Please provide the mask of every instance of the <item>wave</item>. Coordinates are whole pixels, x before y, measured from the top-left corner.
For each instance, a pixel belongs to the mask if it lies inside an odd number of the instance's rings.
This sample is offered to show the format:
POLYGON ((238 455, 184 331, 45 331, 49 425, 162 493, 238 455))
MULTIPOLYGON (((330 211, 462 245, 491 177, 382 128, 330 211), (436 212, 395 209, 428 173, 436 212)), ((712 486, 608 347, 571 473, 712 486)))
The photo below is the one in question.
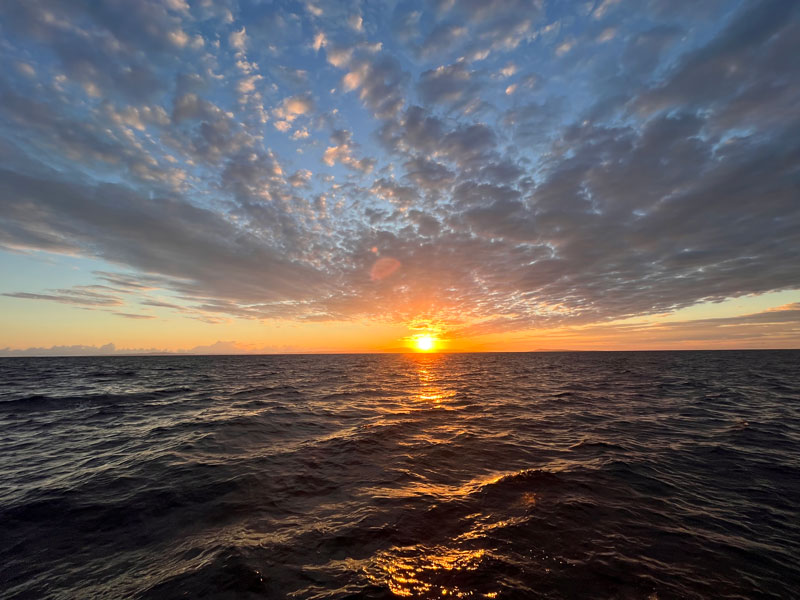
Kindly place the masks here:
POLYGON ((174 396, 179 396, 195 392, 195 388, 183 386, 118 394, 102 393, 56 396, 37 394, 0 401, 0 410, 9 410, 27 412, 47 410, 68 410, 90 406, 154 401, 174 396))
POLYGON ((800 396, 797 353, 763 353, 754 371, 749 353, 566 354, 427 356, 424 362, 396 356, 234 357, 219 361, 198 357, 132 358, 109 368, 108 361, 47 359, 0 365, 0 450, 4 476, 0 480, 0 576, 8 598, 226 598, 291 597, 296 599, 426 597, 571 598, 789 598, 800 588, 800 573, 792 560, 800 553, 800 457, 800 414, 791 400, 800 396))

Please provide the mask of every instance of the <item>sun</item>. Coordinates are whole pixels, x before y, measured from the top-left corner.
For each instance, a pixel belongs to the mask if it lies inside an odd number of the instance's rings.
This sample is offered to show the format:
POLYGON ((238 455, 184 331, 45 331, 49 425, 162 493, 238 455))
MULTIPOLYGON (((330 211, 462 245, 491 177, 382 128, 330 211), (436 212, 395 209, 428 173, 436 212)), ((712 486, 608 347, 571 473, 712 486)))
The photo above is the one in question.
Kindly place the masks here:
POLYGON ((422 335, 415 338, 414 341, 416 347, 418 351, 425 352, 429 352, 433 350, 435 345, 435 341, 433 336, 427 335, 422 335))

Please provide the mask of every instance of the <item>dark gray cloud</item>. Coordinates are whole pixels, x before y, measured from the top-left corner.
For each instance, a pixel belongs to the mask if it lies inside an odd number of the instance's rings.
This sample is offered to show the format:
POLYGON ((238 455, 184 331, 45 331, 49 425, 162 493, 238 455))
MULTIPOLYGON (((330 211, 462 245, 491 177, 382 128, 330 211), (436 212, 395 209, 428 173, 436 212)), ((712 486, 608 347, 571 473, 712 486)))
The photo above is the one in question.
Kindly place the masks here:
POLYGON ((154 319, 157 318, 151 315, 133 313, 117 312, 113 312, 114 315, 129 319, 138 320, 145 320, 154 319))
POLYGON ((792 54, 800 50, 798 39, 800 28, 796 20, 799 9, 797 3, 784 0, 771 0, 747 5, 716 38, 704 47, 684 57, 667 75, 665 79, 643 93, 634 102, 638 110, 648 112, 667 109, 677 104, 689 108, 707 107, 715 112, 716 119, 722 119, 729 126, 735 123, 745 127, 752 125, 751 119, 772 118, 783 119, 791 117, 791 111, 786 104, 796 105, 799 83, 782 77, 791 69, 787 52, 792 54), (741 98, 755 94, 758 98, 753 115, 746 108, 753 104, 741 98))
POLYGON ((454 181, 455 174, 442 164, 419 156, 417 156, 407 161, 404 165, 407 178, 422 190, 428 191, 448 188, 454 181))
POLYGON ((468 34, 468 28, 461 24, 449 23, 445 22, 437 24, 427 36, 418 50, 418 55, 424 58, 431 58, 445 52, 458 43, 468 34))
POLYGON ((364 57, 354 60, 350 67, 352 71, 345 77, 345 86, 357 88, 359 97, 377 118, 384 118, 393 116, 401 109, 405 102, 404 88, 409 78, 397 61, 390 56, 384 54, 374 59, 370 57, 364 57))
POLYGON ((133 0, 129 2, 95 2, 91 0, 79 0, 67 3, 51 0, 32 0, 28 2, 4 3, 0 10, 7 33, 17 39, 25 37, 36 40, 49 50, 72 82, 82 85, 93 96, 111 93, 133 100, 140 101, 150 97, 163 87, 153 67, 155 62, 174 60, 175 53, 190 44, 189 35, 181 29, 180 15, 169 12, 161 2, 145 0, 133 0), (141 51, 147 48, 146 59, 141 51))
POLYGON ((3 295, 8 297, 24 299, 38 300, 42 300, 87 307, 108 307, 119 306, 125 303, 119 297, 106 293, 103 286, 80 286, 72 289, 57 289, 45 294, 23 292, 5 293, 3 295))
POLYGON ((477 73, 469 69, 465 61, 461 61, 445 66, 440 66, 422 73, 417 84, 417 89, 422 99, 425 104, 442 104, 453 110, 460 110, 468 112, 475 112, 480 106, 479 95, 482 87, 477 73))
POLYGON ((492 52, 513 50, 522 43, 535 38, 535 26, 544 14, 544 3, 538 0, 448 0, 429 4, 430 11, 427 16, 434 18, 434 24, 425 36, 420 46, 415 48, 417 55, 423 58, 442 57, 462 57, 468 60, 482 60, 492 52))
POLYGON ((108 184, 92 186, 50 179, 35 178, 0 170, 0 194, 4 199, 0 213, 0 241, 10 246, 86 253, 119 264, 136 268, 146 273, 158 273, 168 278, 174 288, 192 294, 203 292, 243 302, 261 302, 308 298, 325 291, 326 284, 320 274, 310 267, 294 263, 260 241, 258 234, 238 227, 223 215, 193 205, 175 198, 146 198, 123 186, 108 184))
POLYGON ((497 155, 498 136, 493 128, 484 123, 459 124, 452 128, 445 120, 418 106, 411 106, 397 120, 386 122, 379 134, 381 141, 387 149, 420 158, 433 157, 447 162, 465 171, 477 170, 495 159, 497 155))

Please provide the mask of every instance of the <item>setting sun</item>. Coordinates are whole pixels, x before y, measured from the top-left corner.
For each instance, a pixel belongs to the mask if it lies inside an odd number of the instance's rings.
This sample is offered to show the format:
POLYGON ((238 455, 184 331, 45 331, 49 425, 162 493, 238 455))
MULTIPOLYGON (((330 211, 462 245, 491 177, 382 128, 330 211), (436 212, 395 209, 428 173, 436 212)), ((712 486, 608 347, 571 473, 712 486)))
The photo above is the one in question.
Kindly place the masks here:
POLYGON ((425 352, 429 352, 434 349, 435 341, 433 337, 429 335, 423 335, 415 338, 414 343, 418 351, 425 352))

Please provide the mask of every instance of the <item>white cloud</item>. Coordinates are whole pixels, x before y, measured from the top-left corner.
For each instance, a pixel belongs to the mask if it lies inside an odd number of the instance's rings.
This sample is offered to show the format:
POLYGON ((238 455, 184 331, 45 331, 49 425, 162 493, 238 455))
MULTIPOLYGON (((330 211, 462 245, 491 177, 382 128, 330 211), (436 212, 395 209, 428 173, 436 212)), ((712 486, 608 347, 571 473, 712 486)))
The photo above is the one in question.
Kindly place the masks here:
POLYGON ((621 0, 603 0, 598 7, 594 10, 593 15, 595 19, 602 19, 611 8, 621 2, 621 0))
POLYGON ((597 36, 596 41, 599 43, 604 43, 609 41, 613 39, 616 35, 617 29, 613 27, 609 27, 605 29, 597 36))
POLYGON ((354 14, 348 17, 348 25, 354 30, 359 32, 363 31, 363 20, 361 16, 362 15, 354 14))
POLYGON ((321 32, 316 33, 312 43, 312 46, 315 51, 319 51, 323 47, 327 46, 327 40, 325 34, 321 32))
POLYGON ((245 52, 247 43, 247 39, 246 30, 244 26, 239 31, 235 31, 230 34, 228 39, 231 46, 235 49, 240 52, 245 52))
POLYGON ((171 43, 178 47, 182 48, 188 44, 191 38, 182 29, 177 29, 169 32, 168 36, 171 43))
POLYGON ((560 44, 556 48, 555 52, 558 57, 562 56, 570 52, 576 43, 574 39, 570 38, 565 40, 560 44))
POLYGON ((504 78, 512 77, 517 71, 517 67, 514 63, 510 62, 503 67, 500 71, 500 75, 504 78))

